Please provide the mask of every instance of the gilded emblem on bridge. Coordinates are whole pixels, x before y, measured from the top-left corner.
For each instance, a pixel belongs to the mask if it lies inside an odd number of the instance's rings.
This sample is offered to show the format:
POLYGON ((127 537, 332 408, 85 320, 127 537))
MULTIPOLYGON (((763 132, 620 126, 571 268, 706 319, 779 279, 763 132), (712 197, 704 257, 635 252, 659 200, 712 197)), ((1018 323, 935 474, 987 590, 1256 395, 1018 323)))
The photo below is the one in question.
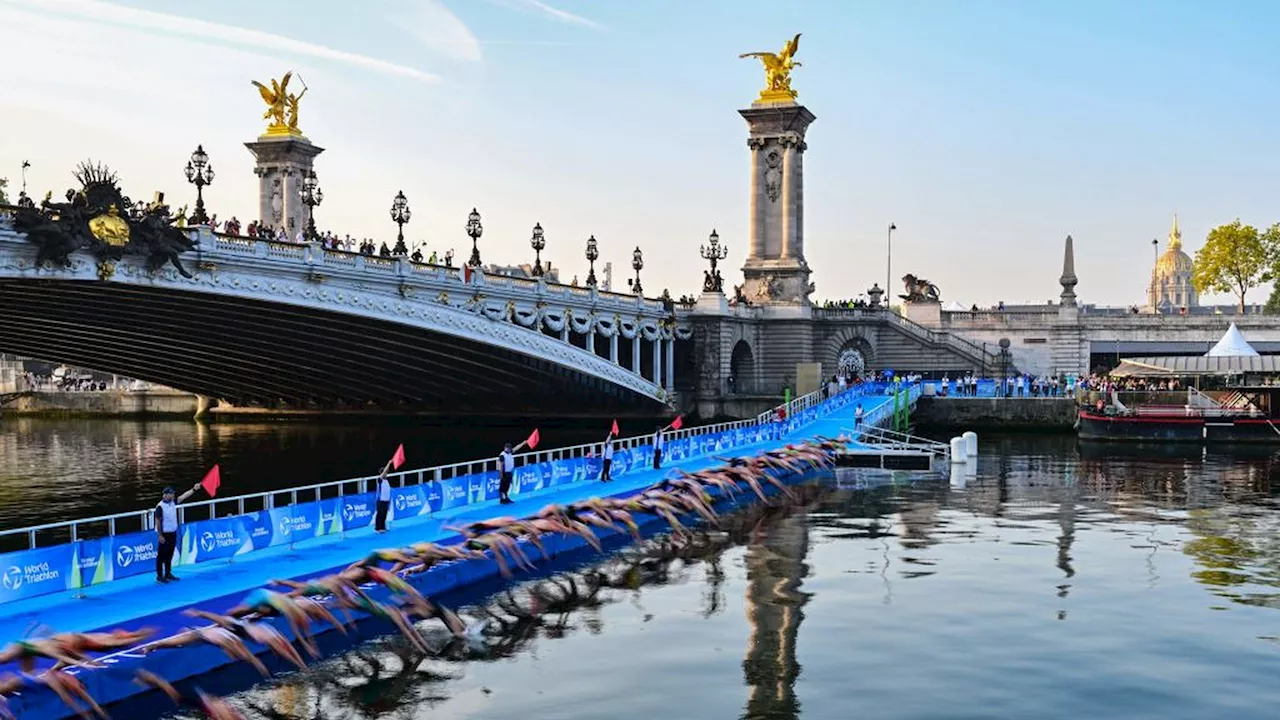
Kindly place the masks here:
POLYGON ((123 247, 128 244, 130 233, 128 223, 120 216, 116 204, 111 204, 107 212, 92 219, 89 223, 90 230, 94 237, 110 246, 123 247))
POLYGON ((787 42, 780 53, 760 52, 740 53, 739 58, 755 57, 761 60, 765 70, 766 86, 760 93, 758 101, 763 103, 792 102, 798 95, 791 87, 790 78, 792 69, 803 64, 793 59, 798 47, 800 35, 798 32, 794 38, 787 42))
POLYGON ((299 106, 300 101, 308 89, 299 76, 299 82, 303 82, 303 89, 301 93, 295 94, 288 92, 288 86, 294 74, 291 70, 285 74, 281 80, 272 79, 270 88, 256 81, 251 81, 258 89, 267 107, 262 119, 270 121, 265 134, 269 136, 303 136, 298 126, 299 106))

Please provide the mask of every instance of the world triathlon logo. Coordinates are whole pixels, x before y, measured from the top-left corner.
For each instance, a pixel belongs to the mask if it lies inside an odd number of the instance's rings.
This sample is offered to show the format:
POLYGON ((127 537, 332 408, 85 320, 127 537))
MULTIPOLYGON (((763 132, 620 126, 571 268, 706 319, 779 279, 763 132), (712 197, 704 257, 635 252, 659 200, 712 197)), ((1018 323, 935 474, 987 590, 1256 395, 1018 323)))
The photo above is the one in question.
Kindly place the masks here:
POLYGON ((216 549, 216 541, 212 532, 205 531, 200 538, 200 546, 203 551, 207 553, 212 552, 216 549))
POLYGON ((134 556, 133 549, 127 545, 122 545, 117 551, 117 555, 116 557, 118 566, 122 568, 128 567, 133 562, 134 556))
POLYGON ((283 535, 289 535, 292 529, 292 519, 287 516, 280 518, 278 528, 282 536, 283 535))
POLYGON ((404 511, 406 503, 406 499, 405 495, 401 494, 396 496, 395 501, 395 507, 397 511, 404 511))
POLYGON ((1 581, 5 589, 12 590, 19 590, 23 584, 24 574, 22 567, 12 566, 5 572, 1 581))

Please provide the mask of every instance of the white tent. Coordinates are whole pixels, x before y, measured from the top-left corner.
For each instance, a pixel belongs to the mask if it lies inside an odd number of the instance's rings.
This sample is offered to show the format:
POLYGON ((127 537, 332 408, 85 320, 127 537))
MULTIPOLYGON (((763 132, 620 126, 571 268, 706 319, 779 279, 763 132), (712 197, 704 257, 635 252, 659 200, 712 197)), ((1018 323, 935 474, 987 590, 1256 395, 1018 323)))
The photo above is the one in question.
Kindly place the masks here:
POLYGON ((943 306, 943 310, 951 312, 962 312, 968 309, 954 300, 951 300, 943 306))
POLYGON ((1210 357, 1246 357, 1259 356, 1259 354, 1247 341, 1233 322, 1219 341, 1205 356, 1210 357))

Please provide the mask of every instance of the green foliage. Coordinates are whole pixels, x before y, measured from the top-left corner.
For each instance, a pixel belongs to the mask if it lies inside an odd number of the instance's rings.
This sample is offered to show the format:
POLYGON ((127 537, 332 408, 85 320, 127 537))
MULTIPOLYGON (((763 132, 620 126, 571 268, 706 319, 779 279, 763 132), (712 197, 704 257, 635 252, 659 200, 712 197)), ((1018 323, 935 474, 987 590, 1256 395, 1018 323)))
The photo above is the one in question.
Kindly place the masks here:
POLYGON ((8 199, 6 191, 8 184, 8 180, 5 178, 0 178, 0 204, 8 204, 8 199))
POLYGON ((1231 223, 1214 228, 1208 235, 1205 245, 1197 252, 1193 261, 1192 283, 1200 293, 1211 292, 1231 293, 1237 297, 1239 309, 1243 314, 1246 292, 1273 277, 1273 260, 1277 255, 1275 244, 1280 238, 1280 230, 1274 227, 1263 235, 1252 225, 1243 225, 1238 218, 1231 223))
POLYGON ((1270 315, 1280 315, 1280 287, 1274 287, 1263 308, 1263 313, 1270 315))

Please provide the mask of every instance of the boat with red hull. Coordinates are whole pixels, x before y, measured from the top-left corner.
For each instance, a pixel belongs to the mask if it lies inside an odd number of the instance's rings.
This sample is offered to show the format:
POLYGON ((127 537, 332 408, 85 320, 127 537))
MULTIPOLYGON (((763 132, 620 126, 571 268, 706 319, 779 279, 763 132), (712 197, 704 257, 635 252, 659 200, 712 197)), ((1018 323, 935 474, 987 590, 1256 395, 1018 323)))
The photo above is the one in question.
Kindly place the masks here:
POLYGON ((1184 408, 1148 406, 1134 409, 1142 412, 1114 415, 1083 409, 1079 413, 1077 425, 1078 437, 1083 440, 1106 441, 1215 443, 1267 443, 1280 444, 1280 418, 1246 413, 1196 413, 1189 416, 1184 408))

